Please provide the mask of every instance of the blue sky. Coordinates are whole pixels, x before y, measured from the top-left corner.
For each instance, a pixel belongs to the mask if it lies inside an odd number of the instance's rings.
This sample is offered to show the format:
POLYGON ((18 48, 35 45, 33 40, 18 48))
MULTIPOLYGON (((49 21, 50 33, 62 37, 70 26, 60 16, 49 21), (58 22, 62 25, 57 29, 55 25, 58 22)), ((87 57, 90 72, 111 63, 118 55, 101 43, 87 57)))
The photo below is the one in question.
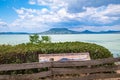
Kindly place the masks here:
POLYGON ((80 31, 86 30, 95 31, 101 31, 116 30, 120 30, 120 0, 0 0, 0 32, 40 32, 48 30, 51 28, 67 28, 71 30, 80 31))

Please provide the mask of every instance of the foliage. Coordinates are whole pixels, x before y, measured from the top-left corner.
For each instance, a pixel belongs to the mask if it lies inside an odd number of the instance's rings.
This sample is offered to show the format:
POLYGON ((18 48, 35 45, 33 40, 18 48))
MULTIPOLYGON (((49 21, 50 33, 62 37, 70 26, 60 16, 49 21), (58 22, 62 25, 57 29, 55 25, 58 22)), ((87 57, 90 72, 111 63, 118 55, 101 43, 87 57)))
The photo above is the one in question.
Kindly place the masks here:
POLYGON ((51 42, 51 38, 48 36, 41 36, 41 38, 43 39, 39 40, 39 35, 37 34, 33 34, 35 35, 30 35, 29 37, 30 43, 34 44, 41 43, 50 43, 51 42))
MULTIPOLYGON (((35 44, 31 43, 21 44, 13 46, 11 45, 0 45, 0 64, 4 64, 17 63, 21 63, 34 62, 38 61, 38 54, 50 54, 59 53, 57 54, 62 53, 76 53, 85 52, 89 52, 92 59, 98 59, 103 58, 112 57, 112 55, 109 51, 109 50, 99 45, 89 43, 79 42, 66 42, 62 43, 39 43, 35 44)), ((31 69, 33 70, 29 70, 13 71, 9 72, 9 74, 14 74, 23 72, 22 73, 22 74, 25 73, 33 73, 38 71, 35 69, 31 69)), ((1 74, 6 74, 5 71, 4 73, 0 73, 1 74)), ((8 75, 8 72, 7 73, 8 75)))
POLYGON ((46 43, 50 43, 51 42, 51 38, 48 36, 41 36, 42 39, 41 42, 46 43))
POLYGON ((35 44, 29 43, 25 44, 21 44, 13 46, 9 45, 0 45, 0 64, 11 63, 18 63, 33 62, 38 61, 37 53, 38 55, 38 53, 43 54, 60 53, 76 53, 85 52, 89 52, 92 59, 104 58, 111 57, 112 57, 112 55, 109 51, 109 50, 99 45, 89 43, 79 42, 66 42, 62 43, 41 43, 35 44))
POLYGON ((37 34, 33 34, 35 35, 30 35, 29 38, 30 42, 33 43, 38 43, 39 41, 39 35, 37 34))

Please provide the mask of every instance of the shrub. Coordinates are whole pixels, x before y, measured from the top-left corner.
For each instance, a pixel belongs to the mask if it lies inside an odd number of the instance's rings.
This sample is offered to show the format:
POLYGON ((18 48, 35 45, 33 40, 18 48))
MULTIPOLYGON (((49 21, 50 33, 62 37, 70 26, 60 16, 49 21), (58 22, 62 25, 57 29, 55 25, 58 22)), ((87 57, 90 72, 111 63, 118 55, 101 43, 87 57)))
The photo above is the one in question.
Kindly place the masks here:
POLYGON ((0 48, 0 64, 4 64, 8 63, 6 64, 13 63, 19 63, 34 62, 38 61, 38 57, 37 54, 44 54, 59 53, 57 54, 62 53, 76 53, 85 52, 89 52, 92 59, 98 59, 103 58, 112 57, 112 56, 111 52, 107 49, 99 45, 90 43, 78 42, 65 42, 63 43, 41 43, 35 44, 29 43, 25 44, 21 44, 13 46, 9 45, 1 45, 0 48))
MULTIPOLYGON (((32 44, 34 43, 21 44, 13 46, 9 45, 0 45, 0 64, 4 64, 17 63, 22 63, 33 62, 37 62, 38 60, 38 54, 44 54, 59 53, 57 54, 62 53, 76 53, 85 52, 89 52, 92 59, 98 59, 103 58, 112 57, 112 55, 109 50, 99 45, 95 44, 80 42, 66 42, 62 43, 42 43, 32 44)), ((0 72, 0 74, 17 74, 34 73, 40 71, 37 69, 31 69, 29 70, 24 70, 14 71, 0 72)))

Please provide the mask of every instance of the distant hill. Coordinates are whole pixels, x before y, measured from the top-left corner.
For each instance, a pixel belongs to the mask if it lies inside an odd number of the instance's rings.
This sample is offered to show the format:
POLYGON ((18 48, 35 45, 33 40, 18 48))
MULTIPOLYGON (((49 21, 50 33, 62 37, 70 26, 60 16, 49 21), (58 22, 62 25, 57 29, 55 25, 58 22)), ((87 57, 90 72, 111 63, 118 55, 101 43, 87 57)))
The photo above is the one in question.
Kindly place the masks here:
POLYGON ((79 34, 79 32, 75 31, 69 30, 66 28, 53 28, 49 30, 41 33, 39 34, 79 34))
POLYGON ((114 34, 119 33, 120 33, 120 31, 105 31, 95 32, 87 30, 81 32, 75 31, 70 30, 66 28, 53 28, 47 31, 39 33, 42 34, 105 34, 116 33, 114 34))
POLYGON ((120 31, 114 31, 110 30, 108 31, 102 31, 98 33, 120 33, 120 31))
MULTIPOLYGON (((39 33, 35 33, 38 34, 120 34, 120 31, 111 31, 113 30, 105 31, 95 32, 87 30, 79 32, 81 31, 77 32, 79 31, 76 31, 70 30, 66 28, 54 28, 50 29, 50 30, 39 33)), ((20 32, 19 32, 0 32, 0 34, 36 34, 34 33, 20 32)))
POLYGON ((105 31, 95 32, 87 30, 81 32, 79 33, 90 34, 119 34, 120 32, 120 31, 111 31, 111 30, 109 31, 105 31))
POLYGON ((22 32, 0 32, 0 34, 28 34, 30 33, 22 32))
POLYGON ((88 31, 90 30, 86 30, 78 33, 83 34, 93 34, 97 32, 88 31))

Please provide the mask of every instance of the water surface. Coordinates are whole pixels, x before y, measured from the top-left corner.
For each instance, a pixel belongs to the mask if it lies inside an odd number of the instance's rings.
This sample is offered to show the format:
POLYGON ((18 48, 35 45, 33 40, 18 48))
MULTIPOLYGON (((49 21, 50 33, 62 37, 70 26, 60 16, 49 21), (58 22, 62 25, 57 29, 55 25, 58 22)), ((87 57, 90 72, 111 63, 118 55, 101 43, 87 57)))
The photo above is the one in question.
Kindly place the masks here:
MULTIPOLYGON (((80 41, 84 42, 95 43, 103 46, 110 50, 114 55, 116 58, 117 54, 120 54, 120 34, 68 34, 70 35, 66 34, 64 35, 47 35, 51 37, 52 42, 59 42, 74 41, 80 41)), ((8 44, 15 45, 17 44, 29 42, 29 35, 0 35, 0 44, 8 44)))

